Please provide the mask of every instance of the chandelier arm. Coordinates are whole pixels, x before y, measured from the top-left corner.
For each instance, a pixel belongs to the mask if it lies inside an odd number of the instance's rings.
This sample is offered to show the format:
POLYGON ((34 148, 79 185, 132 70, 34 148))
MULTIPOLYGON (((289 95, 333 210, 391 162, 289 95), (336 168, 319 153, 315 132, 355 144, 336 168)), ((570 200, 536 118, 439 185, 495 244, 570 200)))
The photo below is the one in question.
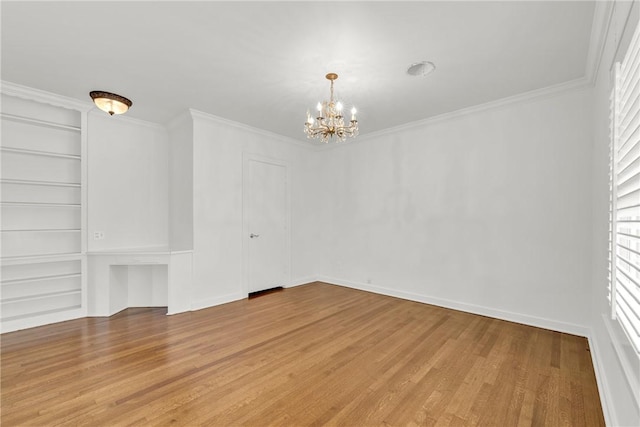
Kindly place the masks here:
POLYGON ((318 128, 315 128, 320 132, 329 131, 331 127, 324 123, 321 123, 318 128))
POLYGON ((312 128, 311 127, 312 133, 314 136, 320 134, 330 133, 330 128, 326 126, 320 126, 322 127, 312 128))

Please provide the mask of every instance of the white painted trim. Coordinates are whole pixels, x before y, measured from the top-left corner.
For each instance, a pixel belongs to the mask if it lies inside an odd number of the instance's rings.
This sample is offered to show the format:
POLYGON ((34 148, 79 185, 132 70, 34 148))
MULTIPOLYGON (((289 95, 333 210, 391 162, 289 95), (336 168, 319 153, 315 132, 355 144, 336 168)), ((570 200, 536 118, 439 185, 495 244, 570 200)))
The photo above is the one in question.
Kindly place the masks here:
POLYGON ((89 293, 88 278, 88 260, 86 254, 88 247, 88 178, 89 174, 88 159, 88 115, 87 111, 81 111, 80 125, 81 151, 81 185, 80 189, 81 195, 81 204, 80 208, 81 220, 81 279, 81 307, 84 317, 88 312, 89 293))
MULTIPOLYGON (((63 108, 76 110, 82 113, 94 114, 106 114, 97 108, 92 102, 84 101, 45 91, 16 84, 11 82, 1 81, 0 92, 7 95, 38 102, 63 108)), ((114 115, 110 119, 122 121, 138 126, 150 127, 159 130, 166 131, 166 127, 160 124, 123 115, 114 115)))
POLYGON ((52 313, 44 314, 22 319, 7 320, 0 322, 0 333, 6 333, 30 328, 43 326, 54 323, 77 319, 87 317, 87 312, 86 308, 78 308, 52 313))
MULTIPOLYGON (((106 114, 97 108, 92 102, 80 100, 24 86, 9 82, 1 81, 0 92, 7 95, 34 101, 68 109, 78 110, 82 113, 93 114, 106 114)), ((114 115, 110 119, 122 121, 138 126, 150 127, 159 130, 166 131, 166 128, 160 124, 122 115, 114 115)), ((81 131, 83 128, 86 122, 81 125, 81 131)))
POLYGON ((596 381, 604 417, 606 425, 613 426, 619 425, 614 411, 611 406, 611 403, 607 397, 613 395, 605 373, 606 372, 599 361, 602 360, 602 356, 600 348, 594 337, 593 331, 591 329, 589 336, 587 337, 589 345, 593 368, 595 373, 596 381))
POLYGON ((93 116, 104 116, 110 120, 122 122, 135 126, 147 127, 158 131, 167 132, 167 128, 160 124, 153 122, 143 120, 124 115, 116 115, 110 116, 106 113, 99 109, 95 106, 87 113, 93 116))
MULTIPOLYGON (((117 254, 142 253, 147 253, 156 254, 160 253, 165 254, 169 254, 174 253, 168 246, 164 245, 151 245, 149 246, 139 246, 133 247, 129 246, 125 247, 120 247, 108 248, 97 250, 87 251, 87 255, 94 255, 117 254)), ((187 252, 192 251, 193 250, 187 250, 187 252)))
POLYGON ((0 265, 4 266, 15 265, 20 265, 36 263, 58 262, 65 261, 73 261, 82 259, 83 254, 79 252, 74 253, 42 255, 10 257, 0 258, 0 265))
POLYGON ((80 140, 81 152, 80 156, 81 166, 81 178, 80 182, 81 202, 80 200, 81 208, 81 253, 85 254, 88 249, 88 177, 89 173, 88 162, 88 115, 86 111, 82 111, 80 119, 80 140))
POLYGON ((602 59, 613 12, 613 2, 607 1, 597 1, 595 5, 594 14, 591 31, 585 73, 585 75, 592 86, 596 82, 602 59))
POLYGON ((227 294, 203 300, 199 300, 196 302, 192 302, 191 307, 191 311, 195 311, 212 307, 240 300, 247 298, 247 295, 243 295, 242 293, 235 292, 233 293, 227 294))
MULTIPOLYGON (((21 123, 25 123, 31 125, 46 127, 61 130, 59 129, 76 132, 80 133, 82 130, 81 126, 76 126, 46 121, 31 117, 29 117, 14 115, 2 112, 0 112, 0 118, 11 121, 21 123)), ((85 112, 81 112, 81 114, 85 114, 85 112)))
MULTIPOLYGON (((634 8, 640 4, 640 2, 636 0, 622 2, 618 0, 613 0, 614 5, 612 15, 615 16, 615 8, 624 6, 618 6, 621 4, 628 5, 628 9, 626 14, 623 19, 624 23, 619 33, 616 30, 615 35, 615 48, 613 56, 611 58, 611 62, 608 66, 611 72, 616 63, 623 60, 620 56, 620 50, 622 42, 625 38, 624 36, 627 32, 630 19, 632 16, 634 8)), ((633 33, 635 30, 635 26, 631 31, 633 33)))
POLYGON ((317 276, 308 276, 306 277, 298 278, 291 280, 289 284, 287 286, 283 286, 286 288, 290 288, 303 285, 309 284, 315 282, 319 280, 317 276))
POLYGON ((588 336, 589 329, 585 326, 538 317, 521 314, 494 308, 459 302, 431 296, 396 290, 384 287, 378 286, 329 277, 321 276, 318 280, 327 283, 375 293, 438 306, 451 309, 494 318, 565 333, 586 337, 588 336))
POLYGON ((171 250, 167 252, 169 255, 188 254, 193 254, 194 252, 193 248, 188 250, 181 250, 173 251, 171 250))
POLYGON ((493 101, 461 109, 408 123, 374 132, 368 133, 360 136, 352 141, 338 144, 324 144, 317 150, 325 150, 338 148, 369 141, 370 139, 428 126, 487 111, 505 108, 517 104, 538 101, 543 99, 561 95, 567 92, 582 90, 591 88, 591 83, 585 76, 577 79, 544 88, 534 90, 493 101))
POLYGON ((603 321, 605 325, 609 339, 612 345, 623 372, 626 379, 626 383, 632 396, 633 396, 638 409, 640 409, 640 394, 634 392, 640 390, 640 384, 635 376, 629 361, 620 345, 619 340, 613 330, 612 330, 610 322, 617 322, 617 320, 610 319, 609 315, 603 315, 603 321))
POLYGON ((248 210, 249 202, 249 161, 256 161, 270 164, 280 166, 285 168, 286 205, 286 227, 287 231, 286 242, 286 251, 287 265, 286 282, 282 285, 287 288, 291 282, 292 265, 293 261, 291 248, 292 234, 292 229, 291 206, 292 200, 291 181, 291 167, 288 161, 250 152, 243 151, 242 156, 242 291, 245 295, 249 295, 249 265, 250 261, 247 237, 251 231, 249 228, 249 214, 248 210))
POLYGON ((374 132, 362 134, 356 139, 345 143, 335 144, 310 144, 317 151, 338 148, 346 145, 365 141, 371 138, 382 136, 433 124, 484 111, 501 108, 514 104, 557 95, 565 92, 592 86, 595 82, 599 71, 609 28, 614 9, 614 1, 596 1, 590 37, 588 54, 585 69, 585 76, 580 78, 519 94, 457 110, 374 132))
POLYGON ((106 255, 110 256, 114 256, 141 255, 168 255, 191 254, 195 251, 191 250, 182 250, 178 251, 162 250, 156 250, 152 247, 146 249, 144 248, 130 248, 112 249, 108 249, 96 251, 91 251, 86 253, 87 256, 102 256, 106 255))
POLYGON ((196 110, 192 109, 188 109, 193 119, 197 118, 228 126, 233 127, 265 137, 273 138, 293 145, 297 147, 309 150, 317 151, 316 146, 293 138, 261 129, 245 124, 196 110))
MULTIPOLYGON (((177 116, 164 126, 159 124, 119 115, 118 120, 128 121, 133 124, 165 129, 171 129, 188 117, 201 119, 236 128, 259 135, 276 139, 310 151, 319 151, 337 148, 356 143, 363 142, 369 139, 446 121, 460 117, 484 111, 501 108, 517 103, 553 96, 564 92, 591 86, 593 82, 591 78, 583 77, 578 79, 496 100, 442 114, 374 132, 362 134, 356 139, 348 142, 336 144, 323 144, 299 140, 211 114, 193 109, 189 109, 177 116)), ((59 100, 63 100, 85 106, 85 110, 96 109, 93 104, 59 96, 54 94, 17 85, 13 85, 22 88, 22 92, 18 91, 15 93, 38 94, 43 93, 49 104, 59 100)), ((30 100, 34 97, 24 95, 30 100)), ((7 92, 7 94, 18 96, 19 95, 7 92)), ((59 103, 55 105, 65 106, 59 103)))
POLYGON ((589 84, 588 80, 584 77, 573 80, 531 91, 473 106, 442 114, 428 118, 365 135, 367 139, 414 128, 431 125, 486 111, 509 107, 513 104, 525 103, 559 95, 563 93, 586 88, 589 84))
POLYGON ((63 108, 77 110, 83 112, 87 112, 93 107, 93 103, 86 101, 81 101, 76 99, 29 87, 5 81, 0 81, 0 92, 7 95, 29 100, 35 101, 63 108))

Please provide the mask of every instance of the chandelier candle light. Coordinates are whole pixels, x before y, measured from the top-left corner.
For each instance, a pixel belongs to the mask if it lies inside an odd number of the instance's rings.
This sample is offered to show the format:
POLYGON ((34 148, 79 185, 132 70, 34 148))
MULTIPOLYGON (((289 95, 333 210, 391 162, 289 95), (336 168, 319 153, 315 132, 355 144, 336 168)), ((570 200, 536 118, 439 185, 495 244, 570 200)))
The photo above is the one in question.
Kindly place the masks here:
POLYGON ((337 139, 336 142, 341 142, 345 141, 346 137, 354 137, 358 135, 358 123, 356 119, 356 111, 355 107, 351 109, 351 117, 350 124, 345 126, 344 119, 342 114, 343 106, 341 102, 335 102, 333 92, 334 81, 339 77, 334 73, 329 73, 325 77, 331 81, 330 94, 330 101, 318 102, 317 109, 318 117, 314 120, 307 110, 307 120, 305 124, 304 131, 309 139, 314 138, 319 138, 323 143, 328 143, 329 139, 335 135, 337 139))

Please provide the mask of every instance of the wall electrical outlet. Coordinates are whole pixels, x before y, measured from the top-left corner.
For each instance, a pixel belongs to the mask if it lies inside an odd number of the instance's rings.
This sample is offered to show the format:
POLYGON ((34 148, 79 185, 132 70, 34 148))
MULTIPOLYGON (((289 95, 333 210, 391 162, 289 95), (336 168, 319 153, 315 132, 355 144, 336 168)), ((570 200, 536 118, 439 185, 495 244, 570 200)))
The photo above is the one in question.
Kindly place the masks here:
POLYGON ((94 231, 93 235, 93 239, 96 240, 103 240, 105 237, 105 233, 101 231, 94 231))

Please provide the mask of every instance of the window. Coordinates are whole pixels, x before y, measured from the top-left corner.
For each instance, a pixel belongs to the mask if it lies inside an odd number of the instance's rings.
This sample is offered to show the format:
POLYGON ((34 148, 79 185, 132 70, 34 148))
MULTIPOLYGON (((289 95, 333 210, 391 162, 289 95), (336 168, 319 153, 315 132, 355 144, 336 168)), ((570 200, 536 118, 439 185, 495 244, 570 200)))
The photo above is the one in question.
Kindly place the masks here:
POLYGON ((623 61, 615 64, 614 85, 611 97, 611 128, 610 213, 609 254, 610 260, 609 283, 609 297, 612 309, 612 317, 618 320, 629 339, 636 353, 640 354, 640 26, 638 26, 623 61))

